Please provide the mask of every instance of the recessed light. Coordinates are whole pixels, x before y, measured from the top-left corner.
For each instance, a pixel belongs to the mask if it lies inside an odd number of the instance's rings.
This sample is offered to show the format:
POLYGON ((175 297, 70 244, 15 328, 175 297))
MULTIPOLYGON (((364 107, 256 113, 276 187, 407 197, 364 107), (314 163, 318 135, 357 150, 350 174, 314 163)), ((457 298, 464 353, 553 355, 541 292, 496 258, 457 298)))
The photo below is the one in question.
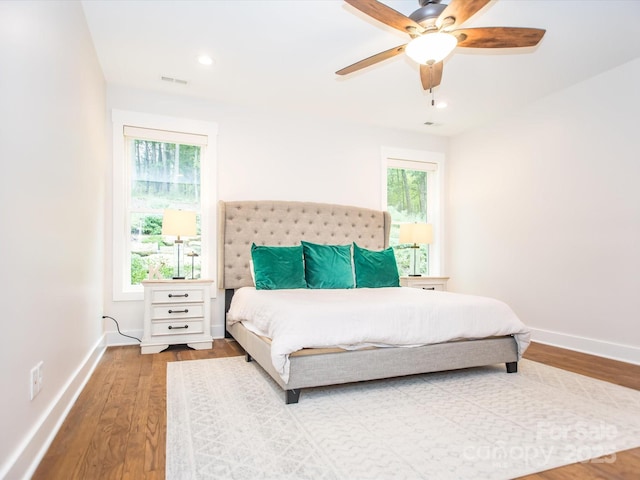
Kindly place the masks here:
POLYGON ((201 55, 198 57, 198 61, 201 65, 205 65, 208 66, 213 64, 213 60, 210 56, 206 55, 201 55))

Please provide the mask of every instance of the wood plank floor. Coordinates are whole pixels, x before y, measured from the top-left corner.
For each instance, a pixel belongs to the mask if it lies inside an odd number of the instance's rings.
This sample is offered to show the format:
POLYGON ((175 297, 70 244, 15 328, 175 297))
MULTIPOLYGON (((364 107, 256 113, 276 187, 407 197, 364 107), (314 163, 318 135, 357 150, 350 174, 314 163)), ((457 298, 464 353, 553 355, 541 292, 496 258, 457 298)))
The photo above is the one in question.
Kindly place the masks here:
MULTIPOLYGON (((108 348, 95 371, 72 409, 34 475, 33 480, 93 480, 116 479, 136 480, 165 478, 166 394, 166 362, 242 355, 243 351, 234 341, 216 340, 212 350, 197 351, 181 346, 174 346, 158 354, 141 355, 138 346, 114 347, 108 348)), ((640 391, 640 366, 636 366, 544 345, 532 344, 524 356, 529 359, 635 389, 640 391)), ((525 480, 588 479, 623 480, 640 478, 640 447, 632 450, 617 453, 614 462, 595 461, 571 465, 524 477, 525 480)))

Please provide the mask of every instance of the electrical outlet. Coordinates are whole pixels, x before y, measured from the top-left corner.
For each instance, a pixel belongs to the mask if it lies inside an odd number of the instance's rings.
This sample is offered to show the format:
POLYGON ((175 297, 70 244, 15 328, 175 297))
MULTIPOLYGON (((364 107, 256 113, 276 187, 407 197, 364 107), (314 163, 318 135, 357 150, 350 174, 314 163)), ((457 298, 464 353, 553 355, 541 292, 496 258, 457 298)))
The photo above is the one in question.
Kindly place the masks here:
POLYGON ((30 397, 32 401, 40 391, 42 387, 42 382, 43 378, 42 374, 43 360, 31 369, 30 374, 30 397))
POLYGON ((30 398, 32 401, 39 392, 38 367, 36 366, 31 369, 30 376, 30 398))
POLYGON ((42 390, 43 386, 43 361, 40 361, 37 366, 38 376, 38 387, 39 391, 42 390))

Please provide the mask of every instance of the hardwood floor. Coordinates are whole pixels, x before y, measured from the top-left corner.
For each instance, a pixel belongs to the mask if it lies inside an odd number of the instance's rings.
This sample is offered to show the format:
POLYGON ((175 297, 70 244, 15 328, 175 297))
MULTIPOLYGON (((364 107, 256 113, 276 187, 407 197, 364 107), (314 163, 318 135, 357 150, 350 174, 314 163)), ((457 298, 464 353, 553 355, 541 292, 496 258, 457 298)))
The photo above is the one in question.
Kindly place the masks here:
MULTIPOLYGON (((76 402, 34 475, 33 480, 92 480, 119 479, 136 480, 165 478, 166 392, 166 362, 242 355, 243 351, 234 341, 215 340, 214 349, 197 351, 181 346, 172 347, 158 354, 142 355, 138 346, 114 347, 108 348, 91 378, 76 402)), ((632 365, 539 344, 532 344, 525 354, 526 358, 635 389, 640 391, 640 366, 632 365)), ((623 452, 617 452, 614 463, 592 462, 575 464, 523 477, 527 480, 590 479, 623 480, 637 478, 640 471, 640 447, 623 452)))
MULTIPOLYGON (((532 343, 525 353, 525 358, 559 368, 638 390, 640 390, 640 366, 630 364, 563 349, 540 344, 532 343)), ((520 480, 531 480, 535 479, 554 480, 588 479, 623 480, 640 478, 640 447, 622 452, 617 452, 614 463, 606 463, 612 459, 603 458, 549 470, 520 478, 520 480)))
POLYGON ((79 397, 32 478, 46 480, 100 480, 115 479, 138 480, 149 479, 165 479, 166 392, 166 366, 167 362, 243 355, 242 349, 234 342, 215 340, 213 350, 192 350, 185 346, 174 346, 158 354, 141 355, 139 346, 111 347, 107 349, 90 379, 79 397))

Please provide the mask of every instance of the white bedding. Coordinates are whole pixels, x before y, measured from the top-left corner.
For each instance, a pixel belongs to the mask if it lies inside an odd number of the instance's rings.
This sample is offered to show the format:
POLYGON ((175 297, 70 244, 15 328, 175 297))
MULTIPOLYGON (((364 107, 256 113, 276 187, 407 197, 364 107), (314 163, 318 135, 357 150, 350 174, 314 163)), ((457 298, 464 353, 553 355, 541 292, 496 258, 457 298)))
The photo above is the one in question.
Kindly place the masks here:
POLYGON ((517 341, 519 358, 530 344, 530 332, 506 303, 491 298, 437 291, 428 291, 412 288, 367 288, 336 290, 327 289, 257 290, 253 287, 242 287, 235 292, 226 320, 230 325, 239 322, 255 333, 271 339, 271 356, 274 367, 286 383, 289 375, 289 354, 304 348, 320 348, 337 347, 355 349, 372 346, 399 346, 408 347, 445 342, 460 339, 470 339, 494 336, 513 335, 517 341))

